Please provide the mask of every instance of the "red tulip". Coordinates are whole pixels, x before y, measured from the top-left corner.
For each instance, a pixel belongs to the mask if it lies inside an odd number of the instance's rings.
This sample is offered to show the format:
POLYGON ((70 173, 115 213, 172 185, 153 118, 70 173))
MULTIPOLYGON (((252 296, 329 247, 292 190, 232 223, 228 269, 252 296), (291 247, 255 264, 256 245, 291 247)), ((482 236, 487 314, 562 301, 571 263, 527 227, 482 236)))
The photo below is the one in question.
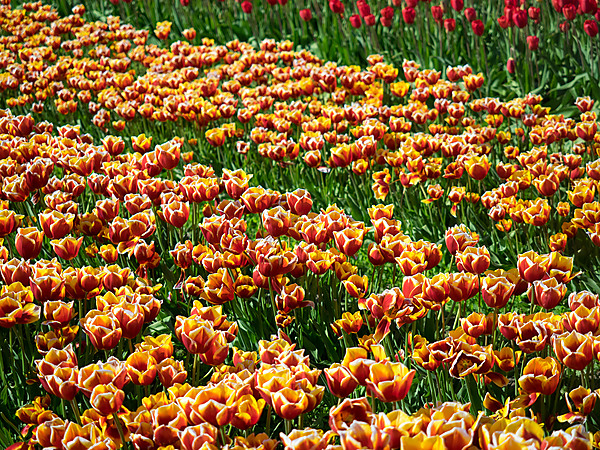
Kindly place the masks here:
POLYGON ((446 32, 451 32, 455 30, 456 24, 455 19, 453 18, 448 18, 450 19, 445 19, 443 23, 445 28, 446 32))
POLYGON ((245 0, 247 1, 242 2, 241 6, 244 13, 249 14, 252 12, 253 4, 249 1, 245 0))
POLYGON ((479 36, 483 35, 484 31, 484 25, 482 21, 480 20, 475 20, 471 22, 471 26, 474 33, 478 36, 479 36))
POLYGON ((513 12, 512 19, 515 24, 518 28, 524 28, 527 24, 528 19, 527 12, 522 9, 518 9, 513 12))
POLYGON ((584 23, 584 29, 585 33, 589 35, 591 37, 595 37, 598 33, 598 27, 597 23, 593 20, 586 20, 584 23))
POLYGON ((507 62, 507 70, 510 74, 514 74, 516 69, 516 64, 514 59, 513 58, 509 58, 507 62))
POLYGON ((356 28, 360 28, 361 24, 361 19, 359 15, 356 14, 351 16, 350 17, 349 19, 352 26, 352 27, 356 28))
POLYGON ((470 7, 471 8, 466 8, 464 11, 465 18, 470 22, 472 22, 476 19, 477 15, 475 9, 470 7))
POLYGON ((416 13, 415 9, 411 7, 407 7, 402 9, 402 13, 403 19, 406 24, 410 24, 414 23, 416 17, 416 13))
POLYGON ((431 12, 434 19, 438 22, 442 20, 444 12, 443 6, 441 5, 431 6, 431 12))
POLYGON ((530 50, 532 51, 536 51, 538 49, 539 45, 539 38, 536 36, 528 36, 527 38, 527 42, 530 50))
POLYGON ((312 18, 312 13, 310 9, 303 9, 299 11, 299 14, 302 20, 305 21, 310 21, 312 18))
POLYGON ((451 0, 451 6, 455 11, 459 12, 463 9, 464 5, 464 0, 451 0))

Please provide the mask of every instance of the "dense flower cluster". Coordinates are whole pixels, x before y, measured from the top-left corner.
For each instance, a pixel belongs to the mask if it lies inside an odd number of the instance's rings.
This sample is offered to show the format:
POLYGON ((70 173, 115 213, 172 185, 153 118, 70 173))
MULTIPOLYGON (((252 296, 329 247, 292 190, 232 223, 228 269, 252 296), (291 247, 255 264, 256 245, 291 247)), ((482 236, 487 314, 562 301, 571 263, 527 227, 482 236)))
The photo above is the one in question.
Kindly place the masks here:
MULTIPOLYGON (((14 109, 30 105, 35 114, 89 117, 92 124, 59 126, 6 110, 0 110, 0 238, 0 324, 3 339, 21 347, 1 359, 0 375, 33 376, 27 381, 41 391, 16 413, 24 426, 15 448, 119 448, 130 444, 136 449, 275 448, 279 441, 288 449, 493 448, 589 448, 600 443, 595 407, 599 392, 594 367, 600 356, 600 302, 598 294, 581 287, 575 256, 584 247, 600 246, 600 204, 595 200, 600 171, 600 136, 591 97, 577 99, 578 118, 553 114, 536 94, 505 101, 480 95, 485 79, 467 66, 449 67, 444 74, 407 60, 399 69, 373 54, 366 69, 324 62, 287 42, 263 41, 259 49, 237 41, 221 46, 205 38, 201 46, 178 40, 168 48, 146 43, 149 34, 110 18, 107 23, 85 21, 83 5, 64 18, 42 3, 27 3, 23 9, 0 8, 2 49, 0 82, 8 105, 14 109), (256 183, 261 163, 290 175, 327 181, 360 180, 361 193, 353 210, 317 201, 323 193, 308 189, 300 177, 293 188, 277 190, 256 183), (200 136, 154 141, 151 130, 172 122, 201 129, 200 136), (437 226, 435 240, 425 239, 406 214, 408 202, 437 226), (108 126, 120 133, 142 122, 148 133, 119 136, 108 134, 108 126), (221 158, 244 158, 245 167, 214 168, 221 158), (469 216, 481 217, 490 228, 475 231, 469 216), (508 242, 503 256, 498 243, 508 242)), ((153 33, 162 40, 170 33, 170 23, 161 23, 153 33)))

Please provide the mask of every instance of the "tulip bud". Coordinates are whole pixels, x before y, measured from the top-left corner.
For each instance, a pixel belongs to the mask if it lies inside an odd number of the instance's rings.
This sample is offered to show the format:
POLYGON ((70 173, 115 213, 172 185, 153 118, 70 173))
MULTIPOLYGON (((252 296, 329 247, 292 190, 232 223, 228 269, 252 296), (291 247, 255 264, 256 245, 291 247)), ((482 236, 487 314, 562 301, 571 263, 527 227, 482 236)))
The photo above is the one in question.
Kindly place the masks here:
POLYGON ((516 70, 516 64, 514 59, 513 58, 509 58, 506 65, 507 69, 507 70, 510 74, 514 74, 516 70))

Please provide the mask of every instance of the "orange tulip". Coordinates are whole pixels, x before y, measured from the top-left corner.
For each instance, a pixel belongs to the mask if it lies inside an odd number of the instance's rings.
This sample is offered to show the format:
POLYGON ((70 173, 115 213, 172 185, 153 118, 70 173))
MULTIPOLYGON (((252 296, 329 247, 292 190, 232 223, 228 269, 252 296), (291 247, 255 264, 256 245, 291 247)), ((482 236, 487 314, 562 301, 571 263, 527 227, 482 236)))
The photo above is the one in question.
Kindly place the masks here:
POLYGON ((93 408, 102 416, 108 416, 119 411, 123 403, 126 394, 123 391, 112 384, 99 384, 93 388, 90 397, 90 402, 93 408))
POLYGON ((593 339, 588 334, 581 334, 576 331, 559 335, 554 335, 552 340, 555 353, 558 359, 566 366, 574 370, 583 370, 593 359, 593 339))
POLYGON ((367 389, 380 400, 386 402, 396 402, 405 398, 409 391, 415 374, 415 370, 410 370, 400 362, 394 363, 385 360, 372 364, 369 368, 369 375, 366 381, 367 389))
POLYGON ((523 375, 518 380, 520 386, 527 394, 538 393, 546 395, 551 395, 556 389, 560 380, 561 372, 561 367, 556 359, 551 357, 543 358, 537 357, 530 360, 525 367, 523 371, 523 375))
POLYGON ((88 336, 93 346, 98 350, 107 350, 115 348, 122 336, 122 331, 116 318, 111 314, 107 314, 97 310, 91 310, 85 317, 81 319, 81 325, 84 331, 88 336))

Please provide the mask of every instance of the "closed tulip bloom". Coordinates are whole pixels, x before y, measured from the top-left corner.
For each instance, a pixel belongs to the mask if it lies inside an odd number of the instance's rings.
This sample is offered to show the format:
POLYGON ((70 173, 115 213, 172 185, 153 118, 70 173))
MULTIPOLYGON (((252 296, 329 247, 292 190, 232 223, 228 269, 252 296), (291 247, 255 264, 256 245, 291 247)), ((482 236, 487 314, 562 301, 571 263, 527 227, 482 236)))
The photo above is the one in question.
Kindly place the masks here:
POLYGON ((235 412, 236 391, 228 384, 224 381, 205 388, 201 390, 196 397, 192 406, 193 414, 189 415, 190 419, 193 423, 201 421, 209 423, 217 427, 221 427, 230 422, 235 412))
POLYGON ((507 278, 503 276, 496 276, 489 274, 483 280, 481 290, 482 297, 487 306, 498 309, 503 308, 508 302, 508 301, 513 294, 516 286, 507 278))
POLYGON ((117 265, 112 265, 104 268, 104 272, 102 276, 102 281, 105 288, 109 291, 113 291, 118 288, 125 285, 127 282, 131 271, 128 267, 122 268, 117 265))
POLYGON ((312 13, 310 9, 303 9, 299 11, 299 14, 302 20, 306 22, 311 20, 312 18, 312 13))
POLYGON ((90 396, 90 402, 95 411, 96 411, 103 416, 108 416, 119 411, 123 403, 126 393, 112 384, 101 384, 94 387, 90 396))
POLYGON ((29 227, 27 228, 20 228, 17 230, 17 234, 15 238, 15 247, 20 256, 26 260, 36 258, 40 253, 43 242, 44 234, 35 227, 29 227))
POLYGON ((468 174, 472 178, 479 181, 485 178, 490 168, 490 164, 485 154, 480 156, 473 156, 466 160, 464 164, 468 174))
POLYGON ((297 189, 294 191, 286 194, 286 200, 289 207, 292 213, 298 215, 305 215, 309 213, 312 207, 313 202, 310 194, 307 190, 303 189, 297 189))
POLYGON ((458 251, 462 251, 469 247, 477 245, 479 237, 476 233, 472 232, 465 226, 461 224, 458 226, 450 228, 445 232, 445 242, 450 254, 455 255, 458 251))
POLYGON ((39 378, 45 390, 50 393, 64 400, 70 401, 74 399, 79 389, 77 385, 78 369, 71 367, 56 367, 52 374, 48 375, 39 375, 39 378))
POLYGON ((38 301, 43 302, 51 300, 62 300, 65 296, 65 284, 63 279, 54 268, 49 268, 47 269, 39 269, 35 270, 30 282, 31 290, 38 301))
POLYGON ((80 448, 89 448, 95 445, 99 445, 103 448, 109 448, 111 440, 107 438, 104 442, 102 438, 103 433, 99 426, 94 423, 89 423, 83 426, 78 425, 76 422, 71 422, 67 421, 65 424, 64 434, 61 441, 61 447, 68 450, 80 448))
POLYGON ((151 410, 151 420, 153 432, 153 441, 157 444, 163 446, 169 445, 175 443, 179 436, 179 432, 185 429, 188 422, 185 414, 177 403, 171 403, 159 406, 151 410))
POLYGON ((566 293, 567 287, 563 283, 559 283, 555 278, 546 278, 548 279, 533 281, 532 290, 534 294, 534 300, 536 304, 540 305, 546 310, 552 309, 558 305, 566 293))
POLYGON ((112 308, 111 309, 111 313, 119 322, 119 324, 123 333, 123 337, 127 339, 133 339, 142 331, 142 327, 144 324, 144 311, 139 304, 122 302, 112 308))
POLYGON ((307 383, 303 383, 305 384, 294 389, 286 387, 272 394, 272 400, 273 408, 279 416, 286 420, 293 420, 302 414, 309 412, 321 401, 324 391, 324 387, 320 386, 314 387, 307 383))
POLYGON ((205 352, 204 352, 199 355, 202 362, 210 366, 217 366, 222 365, 229 353, 229 347, 227 339, 222 332, 215 332, 206 342, 207 347, 205 352))
POLYGON ((564 328, 568 331, 576 331, 582 334, 591 333, 595 335, 600 326, 600 307, 596 306, 588 308, 581 303, 575 310, 568 313, 564 316, 562 321, 564 328))
POLYGON ((539 255, 533 251, 529 251, 519 255, 517 266, 519 270, 519 274, 522 279, 530 283, 543 278, 549 265, 549 257, 545 255, 539 255))
POLYGON ((5 284, 9 285, 15 282, 19 282, 25 285, 29 285, 29 281, 31 274, 31 268, 28 262, 22 259, 13 258, 13 259, 4 263, 0 264, 0 271, 5 284))
POLYGON ((362 245, 365 232, 365 230, 360 228, 353 228, 349 227, 339 231, 335 231, 333 234, 337 248, 343 253, 348 256, 354 256, 362 245))
POLYGON ((236 400, 235 407, 235 412, 230 422, 231 425, 241 430, 246 430, 256 424, 260 418, 266 402, 261 398, 257 400, 254 396, 247 394, 236 400))
POLYGON ((584 29, 585 33, 592 37, 592 38, 597 36, 599 31, 596 21, 592 20, 586 20, 584 23, 584 29))
POLYGON ((116 318, 111 314, 107 314, 97 310, 92 310, 81 320, 81 324, 84 331, 90 339, 94 347, 98 350, 107 350, 115 348, 122 336, 122 331, 116 318))
POLYGON ((157 372, 160 383, 167 389, 177 383, 180 384, 184 384, 187 377, 187 372, 182 361, 177 361, 172 358, 168 358, 161 361, 157 366, 157 372))
POLYGON ((71 236, 68 236, 63 238, 50 241, 53 249, 57 256, 68 261, 74 259, 78 254, 83 241, 83 236, 77 239, 71 236))
POLYGON ((390 435, 386 433, 374 424, 373 425, 360 421, 355 421, 345 430, 340 432, 340 439, 343 449, 352 450, 356 450, 368 448, 371 449, 388 449, 389 447, 390 435))
POLYGON ((556 356, 565 366, 575 370, 583 370, 593 359, 593 341, 589 334, 581 334, 576 331, 571 332, 553 336, 553 345, 556 356))
POLYGON ((551 357, 544 358, 536 357, 529 361, 523 370, 523 374, 518 381, 520 386, 527 394, 540 393, 544 395, 549 395, 553 394, 559 384, 561 373, 561 367, 557 360, 551 357))
POLYGON ((457 263, 457 268, 460 270, 476 274, 480 274, 484 272, 489 268, 490 262, 490 256, 486 247, 469 247, 464 250, 456 253, 457 263))
POLYGON ((75 216, 76 215, 68 213, 64 214, 56 210, 52 210, 40 214, 39 216, 41 225, 45 235, 52 239, 59 239, 64 237, 73 229, 75 216))
POLYGON ((513 58, 509 58, 507 61, 506 68, 507 66, 507 70, 510 74, 514 74, 516 70, 516 63, 514 59, 513 58))
POLYGON ((164 143, 156 146, 155 150, 157 153, 157 158, 159 163, 163 169, 167 170, 171 170, 177 166, 180 160, 181 143, 173 139, 173 140, 164 143))
POLYGON ((448 294, 451 299, 458 302, 466 300, 473 297, 479 290, 479 279, 477 275, 469 272, 450 273, 448 284, 448 294))
POLYGON ((415 374, 415 370, 410 370, 400 362, 395 363, 385 360, 371 365, 369 370, 369 375, 366 381, 367 389, 380 400, 386 402, 396 402, 405 398, 409 391, 415 374))
POLYGON ((277 206, 271 209, 265 210, 262 213, 262 219, 263 225, 269 234, 274 237, 279 237, 286 234, 291 224, 290 212, 285 210, 281 206, 277 206))
POLYGON ((190 212, 189 203, 175 200, 168 203, 164 204, 162 210, 165 221, 177 228, 181 228, 187 221, 189 217, 190 212))
POLYGON ((136 344, 136 350, 148 352, 158 363, 162 362, 163 360, 172 357, 174 350, 171 334, 165 334, 155 337, 149 336, 145 336, 143 341, 139 344, 136 344))
POLYGON ((358 382, 348 368, 336 363, 330 367, 324 369, 324 372, 330 392, 335 396, 339 398, 346 398, 353 392, 358 385, 358 382))
POLYGON ((66 303, 60 300, 55 301, 48 301, 44 303, 44 316, 47 320, 43 323, 55 329, 64 328, 76 314, 73 308, 74 302, 66 303))
POLYGON ((78 379, 78 386, 83 393, 89 397, 93 389, 98 385, 112 384, 120 390, 130 381, 125 363, 116 359, 115 357, 111 357, 105 362, 100 362, 83 367, 79 370, 78 379))
POLYGON ((532 35, 528 36, 527 37, 527 41, 530 51, 535 51, 538 49, 539 45, 539 37, 532 35))
POLYGON ((188 426, 179 431, 178 438, 184 450, 199 450, 205 448, 204 443, 216 445, 217 441, 218 429, 212 425, 207 423, 201 423, 200 425, 188 426))
POLYGON ((0 210, 0 237, 4 237, 12 233, 17 226, 21 221, 23 217, 22 215, 16 215, 14 211, 10 210, 0 210))
POLYGON ((401 253, 400 257, 395 258, 396 261, 400 268, 402 272, 405 276, 412 276, 424 272, 427 268, 428 263, 423 252, 419 251, 406 250, 401 253))

